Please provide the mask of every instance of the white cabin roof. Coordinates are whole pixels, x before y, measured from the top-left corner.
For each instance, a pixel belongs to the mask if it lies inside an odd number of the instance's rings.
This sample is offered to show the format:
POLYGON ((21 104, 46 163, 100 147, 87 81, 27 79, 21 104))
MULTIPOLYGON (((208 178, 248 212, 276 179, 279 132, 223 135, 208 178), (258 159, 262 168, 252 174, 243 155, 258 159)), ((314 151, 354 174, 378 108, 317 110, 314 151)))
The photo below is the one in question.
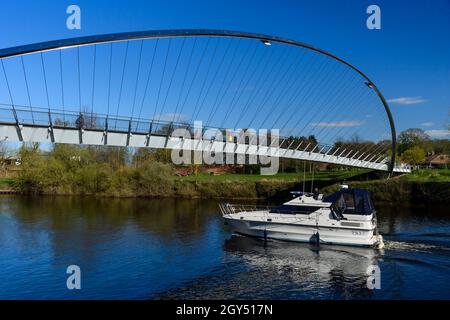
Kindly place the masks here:
POLYGON ((309 196, 304 195, 297 197, 283 204, 288 205, 306 205, 310 206, 327 207, 331 206, 332 203, 328 202, 323 202, 322 200, 318 199, 316 201, 312 195, 310 196, 309 196))

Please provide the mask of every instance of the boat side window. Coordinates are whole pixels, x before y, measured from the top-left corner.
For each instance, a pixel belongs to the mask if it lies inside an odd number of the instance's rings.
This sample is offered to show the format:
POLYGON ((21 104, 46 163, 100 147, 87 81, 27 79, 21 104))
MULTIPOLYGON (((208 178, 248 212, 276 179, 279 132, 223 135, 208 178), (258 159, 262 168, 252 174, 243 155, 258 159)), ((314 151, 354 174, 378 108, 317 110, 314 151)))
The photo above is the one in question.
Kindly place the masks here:
POLYGON ((343 196, 345 203, 346 209, 353 210, 355 209, 355 203, 353 194, 349 193, 344 193, 343 196))
POLYGON ((356 212, 360 213, 364 213, 365 212, 364 203, 364 198, 361 196, 355 195, 355 206, 356 212))
POLYGON ((341 210, 341 211, 345 210, 346 207, 344 199, 342 195, 336 200, 335 205, 335 206, 341 210))

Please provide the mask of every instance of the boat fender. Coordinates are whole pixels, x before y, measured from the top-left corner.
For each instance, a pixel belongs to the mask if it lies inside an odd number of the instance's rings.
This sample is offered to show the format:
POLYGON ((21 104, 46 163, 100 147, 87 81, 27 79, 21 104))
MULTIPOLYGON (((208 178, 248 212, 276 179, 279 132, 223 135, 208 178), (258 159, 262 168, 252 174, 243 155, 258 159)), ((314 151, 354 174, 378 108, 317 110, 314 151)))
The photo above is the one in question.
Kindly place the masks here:
POLYGON ((311 236, 310 241, 312 243, 318 245, 320 242, 320 236, 319 232, 317 232, 311 236))

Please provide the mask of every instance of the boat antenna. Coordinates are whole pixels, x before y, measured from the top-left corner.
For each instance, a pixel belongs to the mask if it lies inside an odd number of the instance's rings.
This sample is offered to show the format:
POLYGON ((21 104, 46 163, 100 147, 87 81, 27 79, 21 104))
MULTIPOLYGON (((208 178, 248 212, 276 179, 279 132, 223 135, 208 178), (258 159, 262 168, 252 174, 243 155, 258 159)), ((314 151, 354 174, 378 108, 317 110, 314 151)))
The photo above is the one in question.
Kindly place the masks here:
POLYGON ((311 193, 313 193, 314 179, 314 164, 312 164, 312 173, 311 188, 311 193))
POLYGON ((303 195, 305 192, 305 187, 306 171, 306 161, 303 161, 304 166, 303 167, 304 171, 303 169, 303 195))

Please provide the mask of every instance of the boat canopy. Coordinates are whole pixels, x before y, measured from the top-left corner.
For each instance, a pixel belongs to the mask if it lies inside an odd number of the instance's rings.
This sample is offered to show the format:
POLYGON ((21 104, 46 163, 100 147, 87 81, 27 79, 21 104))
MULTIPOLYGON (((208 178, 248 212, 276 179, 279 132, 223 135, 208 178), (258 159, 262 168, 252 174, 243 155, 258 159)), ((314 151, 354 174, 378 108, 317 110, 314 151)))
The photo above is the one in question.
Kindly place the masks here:
POLYGON ((370 196, 369 192, 363 189, 355 188, 350 189, 342 189, 328 196, 323 199, 324 202, 331 202, 335 207, 340 209, 343 214, 351 214, 368 215, 372 214, 375 210, 372 202, 370 196))

